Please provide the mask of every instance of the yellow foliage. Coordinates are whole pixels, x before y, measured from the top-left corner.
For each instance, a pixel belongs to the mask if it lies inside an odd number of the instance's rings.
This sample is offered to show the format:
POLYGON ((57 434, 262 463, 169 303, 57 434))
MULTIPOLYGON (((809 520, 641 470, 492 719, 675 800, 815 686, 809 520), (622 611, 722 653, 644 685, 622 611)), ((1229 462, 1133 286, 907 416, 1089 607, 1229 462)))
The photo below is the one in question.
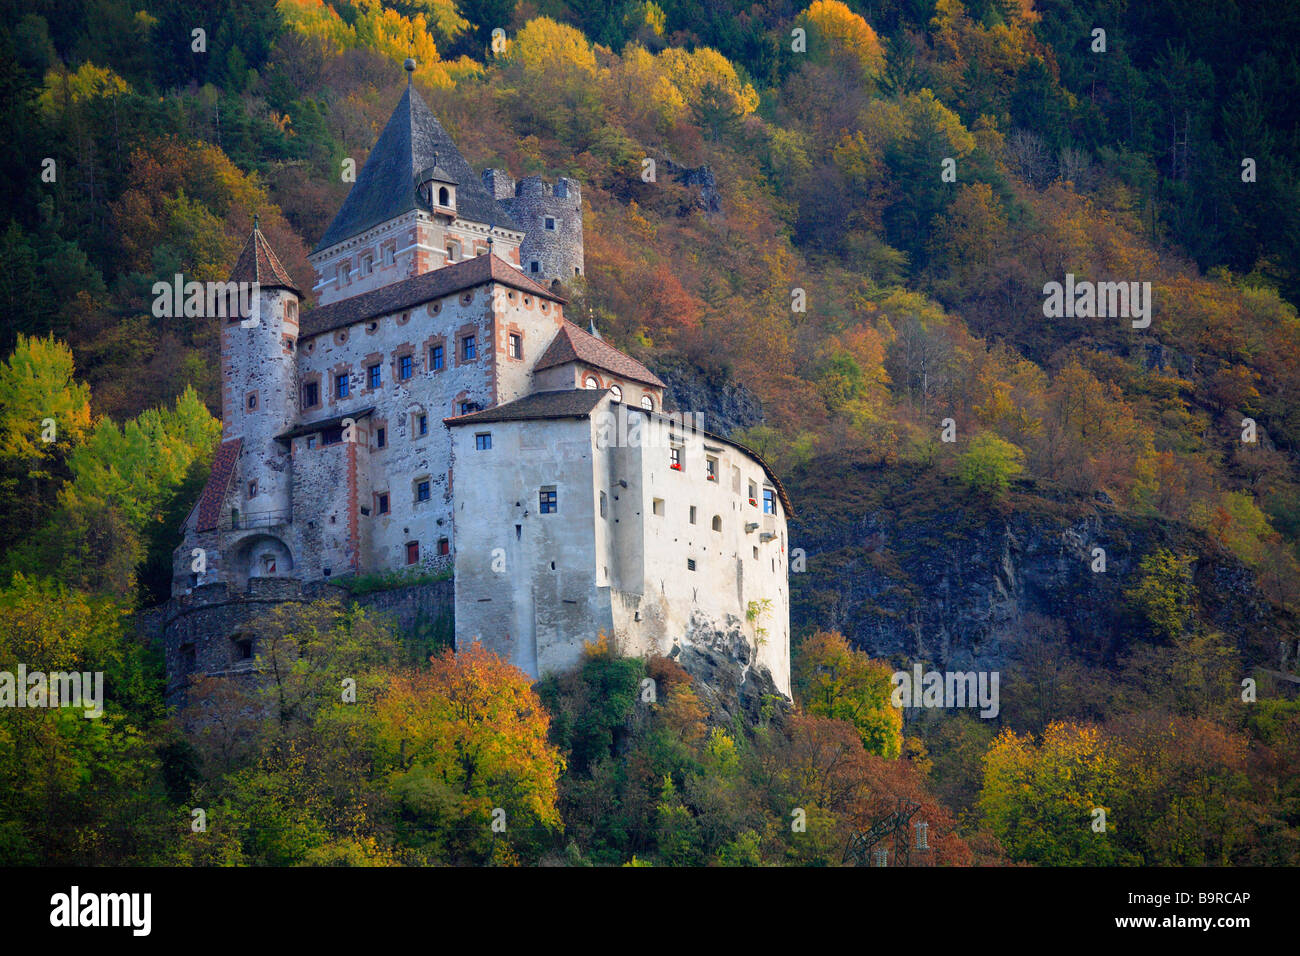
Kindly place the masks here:
POLYGON ((844 51, 857 61, 864 73, 871 75, 877 74, 884 68, 885 60, 883 49, 875 32, 864 18, 855 13, 845 4, 839 0, 816 0, 800 16, 797 21, 823 40, 832 51, 844 51))
POLYGON ((734 68, 726 58, 712 48, 700 48, 690 52, 677 48, 664 49, 656 59, 689 105, 696 105, 704 103, 706 87, 713 87, 729 102, 735 112, 742 117, 754 112, 759 102, 759 96, 751 84, 741 82, 734 68))
POLYGON ((52 70, 47 72, 42 90, 38 97, 38 104, 42 112, 48 116, 55 114, 59 108, 83 102, 100 97, 132 93, 132 86, 110 69, 86 61, 74 73, 52 70))

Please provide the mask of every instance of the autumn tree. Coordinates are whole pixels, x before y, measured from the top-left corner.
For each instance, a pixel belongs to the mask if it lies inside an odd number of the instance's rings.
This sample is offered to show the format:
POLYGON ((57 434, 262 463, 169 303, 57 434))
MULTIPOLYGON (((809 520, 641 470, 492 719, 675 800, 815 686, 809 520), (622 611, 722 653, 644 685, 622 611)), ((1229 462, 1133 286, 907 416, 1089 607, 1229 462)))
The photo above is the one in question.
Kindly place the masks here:
POLYGON ((892 669, 885 663, 871 659, 868 655, 851 647, 840 633, 818 631, 800 645, 795 661, 793 680, 800 701, 808 713, 818 716, 851 722, 857 730, 867 752, 895 759, 900 753, 902 734, 902 713, 890 703, 892 669))

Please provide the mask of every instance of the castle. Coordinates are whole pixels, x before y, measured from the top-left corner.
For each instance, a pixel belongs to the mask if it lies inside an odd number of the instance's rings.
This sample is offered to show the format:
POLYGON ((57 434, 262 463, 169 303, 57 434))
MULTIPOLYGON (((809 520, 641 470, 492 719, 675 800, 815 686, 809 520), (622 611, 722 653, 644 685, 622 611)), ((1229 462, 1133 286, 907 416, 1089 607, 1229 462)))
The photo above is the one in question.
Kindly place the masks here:
POLYGON ((565 317, 564 284, 583 275, 581 189, 574 180, 513 179, 496 169, 477 177, 410 82, 333 222, 310 255, 318 306, 300 313, 301 291, 256 225, 234 267, 231 282, 256 283, 261 291, 250 313, 221 319, 222 434, 208 481, 183 527, 164 637, 170 690, 197 673, 226 673, 254 660, 257 635, 185 617, 200 608, 273 600, 355 575, 402 570, 450 572, 456 645, 476 640, 534 676, 570 667, 602 631, 617 653, 679 655, 690 646, 728 654, 742 673, 765 667, 779 691, 789 694, 787 497, 775 473, 753 452, 665 410, 665 385, 651 370, 565 317))

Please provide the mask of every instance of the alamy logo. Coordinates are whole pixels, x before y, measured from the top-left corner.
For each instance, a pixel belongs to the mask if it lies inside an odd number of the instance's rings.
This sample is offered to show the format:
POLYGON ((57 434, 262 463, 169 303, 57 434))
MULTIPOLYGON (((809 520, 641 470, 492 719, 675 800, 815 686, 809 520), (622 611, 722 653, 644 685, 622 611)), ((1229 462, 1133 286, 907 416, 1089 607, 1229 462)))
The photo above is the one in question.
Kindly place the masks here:
POLYGON ((176 273, 172 283, 160 281, 153 285, 153 315, 158 318, 198 317, 203 318, 241 318, 241 327, 254 327, 257 323, 257 309, 260 293, 260 284, 256 282, 200 282, 196 280, 185 282, 182 274, 176 273))
POLYGON ((999 695, 1000 672, 923 672, 920 663, 914 665, 913 671, 898 671, 891 676, 891 683, 894 688, 891 695, 892 706, 899 708, 980 708, 980 716, 989 719, 996 717, 1000 710, 999 695))
POLYGON ((57 672, 27 671, 25 664, 19 664, 16 672, 0 671, 0 708, 84 708, 84 717, 91 719, 100 718, 103 713, 103 672, 57 672))
POLYGON ((647 419, 648 414, 620 407, 616 410, 604 411, 594 417, 596 428, 596 447, 600 449, 613 448, 669 448, 679 441, 682 433, 704 433, 704 413, 698 412, 657 414, 655 418, 669 426, 665 428, 651 428, 647 419))
POLYGON ((1055 281, 1046 283, 1043 288, 1044 295, 1043 314, 1049 318, 1073 317, 1090 318, 1132 318, 1132 328, 1146 328, 1150 325, 1153 300, 1151 282, 1093 282, 1085 280, 1076 282, 1074 274, 1067 273, 1064 284, 1055 281))
POLYGON ((81 893, 78 886, 73 885, 69 893, 56 893, 51 898, 50 925, 56 927, 130 927, 136 937, 149 936, 151 929, 151 893, 81 893))

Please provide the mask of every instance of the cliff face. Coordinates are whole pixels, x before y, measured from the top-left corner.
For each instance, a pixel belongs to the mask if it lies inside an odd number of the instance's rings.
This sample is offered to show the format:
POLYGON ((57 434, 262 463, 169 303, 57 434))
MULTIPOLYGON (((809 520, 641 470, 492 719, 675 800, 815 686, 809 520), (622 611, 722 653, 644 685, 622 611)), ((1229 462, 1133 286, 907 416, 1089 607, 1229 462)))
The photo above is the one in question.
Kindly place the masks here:
POLYGON ((791 575, 793 632, 802 633, 814 628, 837 628, 860 648, 900 665, 918 661, 948 670, 997 670, 1005 668, 1012 638, 1039 617, 1063 624, 1072 646, 1098 660, 1111 661, 1135 639, 1123 592, 1137 585, 1141 558, 1160 547, 1197 556, 1194 570, 1202 618, 1232 638, 1247 665, 1275 666, 1289 624, 1259 590, 1253 572, 1188 528, 1158 519, 1127 515, 1105 500, 1028 494, 1024 488, 1002 502, 975 494, 928 471, 907 475, 905 465, 874 469, 825 463, 791 479, 796 516, 791 525, 791 546, 807 551, 807 572, 791 575), (1106 571, 1093 572, 1094 548, 1105 549, 1106 571))

